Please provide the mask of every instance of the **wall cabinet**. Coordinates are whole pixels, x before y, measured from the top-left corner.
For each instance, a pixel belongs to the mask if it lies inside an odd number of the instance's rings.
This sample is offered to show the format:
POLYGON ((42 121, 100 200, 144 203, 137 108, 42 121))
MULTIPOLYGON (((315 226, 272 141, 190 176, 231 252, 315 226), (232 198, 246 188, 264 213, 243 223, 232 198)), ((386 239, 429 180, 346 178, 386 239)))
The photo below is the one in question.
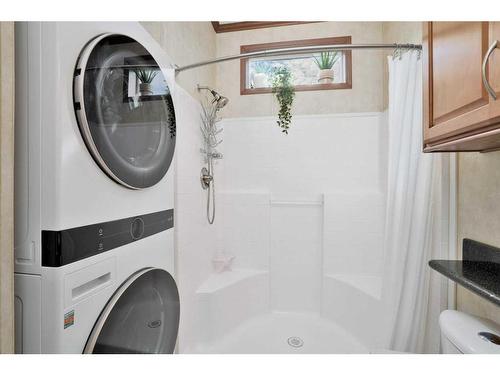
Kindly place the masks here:
POLYGON ((424 152, 447 151, 486 151, 500 149, 500 22, 425 22, 423 26, 423 81, 424 107, 423 120, 424 152), (498 40, 497 48, 493 47, 498 40))

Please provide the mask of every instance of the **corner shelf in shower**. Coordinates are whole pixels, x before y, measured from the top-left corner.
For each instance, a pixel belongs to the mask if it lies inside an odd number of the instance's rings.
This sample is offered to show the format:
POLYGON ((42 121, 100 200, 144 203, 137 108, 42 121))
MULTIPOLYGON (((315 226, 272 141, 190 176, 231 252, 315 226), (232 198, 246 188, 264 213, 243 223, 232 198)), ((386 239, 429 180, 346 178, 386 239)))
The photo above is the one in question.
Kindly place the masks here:
POLYGON ((326 274, 324 277, 328 280, 334 280, 344 284, 359 291, 376 300, 380 300, 382 293, 382 276, 359 274, 326 274))
POLYGON ((269 273, 265 270, 245 269, 239 269, 237 268, 232 270, 219 273, 215 273, 211 275, 208 279, 204 281, 196 291, 197 294, 210 294, 226 288, 244 281, 250 279, 261 276, 267 275, 269 273))
POLYGON ((492 246, 468 239, 463 239, 463 260, 433 260, 429 261, 429 266, 435 270, 473 292, 495 304, 500 306, 500 249, 492 246))

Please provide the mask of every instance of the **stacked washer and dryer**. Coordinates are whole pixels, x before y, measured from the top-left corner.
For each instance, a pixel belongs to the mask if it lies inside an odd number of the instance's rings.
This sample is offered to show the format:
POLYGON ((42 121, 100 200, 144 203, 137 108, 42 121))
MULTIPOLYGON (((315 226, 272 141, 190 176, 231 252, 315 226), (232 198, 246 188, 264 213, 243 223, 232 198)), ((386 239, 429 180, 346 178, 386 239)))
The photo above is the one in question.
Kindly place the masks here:
POLYGON ((174 82, 169 73, 170 62, 150 35, 137 23, 17 23, 16 28, 16 90, 15 263, 16 353, 172 353, 175 349, 179 320, 179 297, 174 277, 174 241, 173 237, 174 175, 173 164, 176 130, 173 96, 174 82))

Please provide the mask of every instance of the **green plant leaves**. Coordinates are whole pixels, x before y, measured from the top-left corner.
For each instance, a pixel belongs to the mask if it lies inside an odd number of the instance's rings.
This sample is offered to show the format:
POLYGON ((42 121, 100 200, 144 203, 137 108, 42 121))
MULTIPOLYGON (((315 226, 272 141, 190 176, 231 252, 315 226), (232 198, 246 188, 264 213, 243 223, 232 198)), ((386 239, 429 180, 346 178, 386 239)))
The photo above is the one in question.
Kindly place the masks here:
POLYGON ((288 134, 289 127, 292 119, 291 110, 295 94, 294 88, 292 84, 292 78, 290 70, 286 67, 278 67, 273 72, 271 84, 272 84, 273 91, 280 107, 278 114, 278 119, 277 123, 284 134, 288 134))
POLYGON ((139 69, 139 68, 134 70, 135 73, 137 77, 141 82, 146 84, 151 83, 158 73, 159 72, 158 70, 150 69, 139 69))
POLYGON ((327 69, 331 69, 341 56, 341 52, 337 51, 334 51, 330 52, 321 52, 319 55, 319 59, 317 56, 313 56, 314 59, 317 65, 320 70, 327 69))

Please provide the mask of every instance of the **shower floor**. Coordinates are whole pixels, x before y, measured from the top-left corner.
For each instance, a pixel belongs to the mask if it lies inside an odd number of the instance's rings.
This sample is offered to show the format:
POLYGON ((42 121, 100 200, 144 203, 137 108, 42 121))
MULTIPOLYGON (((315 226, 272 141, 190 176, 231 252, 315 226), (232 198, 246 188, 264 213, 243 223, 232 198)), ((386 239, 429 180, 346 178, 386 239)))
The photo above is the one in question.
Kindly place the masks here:
POLYGON ((348 332, 332 322, 312 314, 307 314, 284 312, 275 312, 256 317, 247 321, 219 340, 198 348, 197 353, 230 354, 322 354, 347 353, 369 353, 368 349, 348 332))

